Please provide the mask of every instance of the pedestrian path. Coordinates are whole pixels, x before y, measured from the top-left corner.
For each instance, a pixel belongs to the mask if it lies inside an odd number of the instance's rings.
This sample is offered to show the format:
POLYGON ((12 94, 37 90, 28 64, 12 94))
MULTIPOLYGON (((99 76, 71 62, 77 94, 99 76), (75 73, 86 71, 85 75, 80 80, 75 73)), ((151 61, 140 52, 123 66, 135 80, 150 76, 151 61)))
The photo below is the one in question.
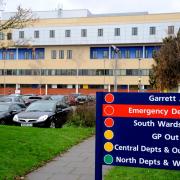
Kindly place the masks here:
MULTIPOLYGON (((77 145, 72 148, 67 152, 61 156, 57 157, 51 161, 51 162, 40 168, 27 175, 25 178, 27 180, 94 180, 95 175, 95 137, 92 137, 77 145)), ((108 167, 107 167, 103 169, 104 173, 108 167)))

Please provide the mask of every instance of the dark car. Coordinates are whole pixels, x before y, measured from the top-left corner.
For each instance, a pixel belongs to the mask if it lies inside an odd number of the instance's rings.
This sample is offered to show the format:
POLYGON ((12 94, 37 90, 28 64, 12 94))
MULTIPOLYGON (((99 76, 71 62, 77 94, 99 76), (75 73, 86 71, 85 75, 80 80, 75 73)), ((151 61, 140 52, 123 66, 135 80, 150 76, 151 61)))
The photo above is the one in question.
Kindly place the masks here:
POLYGON ((13 123, 13 119, 14 115, 26 109, 24 108, 23 108, 17 104, 15 103, 10 103, 0 102, 0 124, 11 124, 13 123))
POLYGON ((58 101, 48 100, 39 100, 41 101, 37 101, 29 105, 27 109, 25 111, 14 116, 13 121, 21 125, 22 126, 44 127, 60 128, 66 122, 68 115, 68 114, 72 112, 72 108, 67 105, 63 103, 58 101))
POLYGON ((83 104, 88 102, 88 97, 85 95, 81 95, 77 97, 76 100, 77 104, 83 104))

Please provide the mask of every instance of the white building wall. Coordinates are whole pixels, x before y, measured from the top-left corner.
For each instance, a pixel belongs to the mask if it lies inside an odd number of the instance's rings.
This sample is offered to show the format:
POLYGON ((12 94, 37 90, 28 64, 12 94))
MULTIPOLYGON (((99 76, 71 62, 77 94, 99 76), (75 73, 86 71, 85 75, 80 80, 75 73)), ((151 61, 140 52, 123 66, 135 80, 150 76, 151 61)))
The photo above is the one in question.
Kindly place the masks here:
MULTIPOLYGON (((162 42, 162 38, 168 36, 167 32, 168 26, 174 25, 175 27, 175 32, 176 34, 180 26, 180 22, 166 22, 161 22, 163 23, 135 24, 126 24, 102 25, 80 26, 68 26, 44 27, 34 28, 36 27, 22 29, 25 33, 25 40, 21 39, 20 41, 28 41, 33 45, 62 45, 95 44, 121 44, 128 43, 126 44, 137 43, 158 43, 162 42), (156 34, 154 35, 150 35, 149 33, 149 29, 152 25, 156 27, 156 34), (138 35, 136 36, 132 36, 132 27, 138 27, 138 35), (120 36, 114 36, 114 29, 116 28, 120 28, 121 34, 120 36), (40 33, 40 38, 36 39, 34 37, 34 31, 39 29, 40 33), (87 37, 81 37, 81 29, 87 29, 87 37), (55 38, 49 38, 49 31, 51 30, 55 30, 55 38), (103 36, 98 38, 97 33, 98 29, 103 29, 103 36), (71 30, 71 37, 65 37, 65 30, 71 30)), ((19 31, 21 30, 14 30, 13 35, 13 40, 15 41, 19 41, 19 31)))

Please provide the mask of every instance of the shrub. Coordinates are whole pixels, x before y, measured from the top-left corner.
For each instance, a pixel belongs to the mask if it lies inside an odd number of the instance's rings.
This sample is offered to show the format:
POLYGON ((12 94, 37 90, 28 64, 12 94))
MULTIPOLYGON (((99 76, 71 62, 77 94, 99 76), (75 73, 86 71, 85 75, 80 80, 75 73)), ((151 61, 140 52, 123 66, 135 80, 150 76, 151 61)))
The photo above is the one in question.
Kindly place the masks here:
POLYGON ((67 123, 67 125, 70 125, 84 127, 93 127, 95 126, 95 122, 96 114, 95 116, 96 109, 95 104, 85 104, 77 106, 77 108, 75 112, 70 116, 69 117, 67 123))

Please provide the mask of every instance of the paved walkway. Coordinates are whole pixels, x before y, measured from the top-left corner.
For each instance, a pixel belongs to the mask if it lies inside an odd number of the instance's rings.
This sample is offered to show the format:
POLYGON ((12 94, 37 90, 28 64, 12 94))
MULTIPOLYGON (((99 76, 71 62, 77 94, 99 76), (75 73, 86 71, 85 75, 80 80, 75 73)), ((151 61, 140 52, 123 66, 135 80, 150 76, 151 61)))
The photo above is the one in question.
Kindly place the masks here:
MULTIPOLYGON (((29 174, 25 177, 25 179, 30 180, 94 180, 95 168, 95 137, 92 137, 77 145, 72 148, 67 152, 61 156, 57 157, 49 163, 42 167, 29 174)), ((107 167, 103 169, 104 173, 108 167, 107 167)))

